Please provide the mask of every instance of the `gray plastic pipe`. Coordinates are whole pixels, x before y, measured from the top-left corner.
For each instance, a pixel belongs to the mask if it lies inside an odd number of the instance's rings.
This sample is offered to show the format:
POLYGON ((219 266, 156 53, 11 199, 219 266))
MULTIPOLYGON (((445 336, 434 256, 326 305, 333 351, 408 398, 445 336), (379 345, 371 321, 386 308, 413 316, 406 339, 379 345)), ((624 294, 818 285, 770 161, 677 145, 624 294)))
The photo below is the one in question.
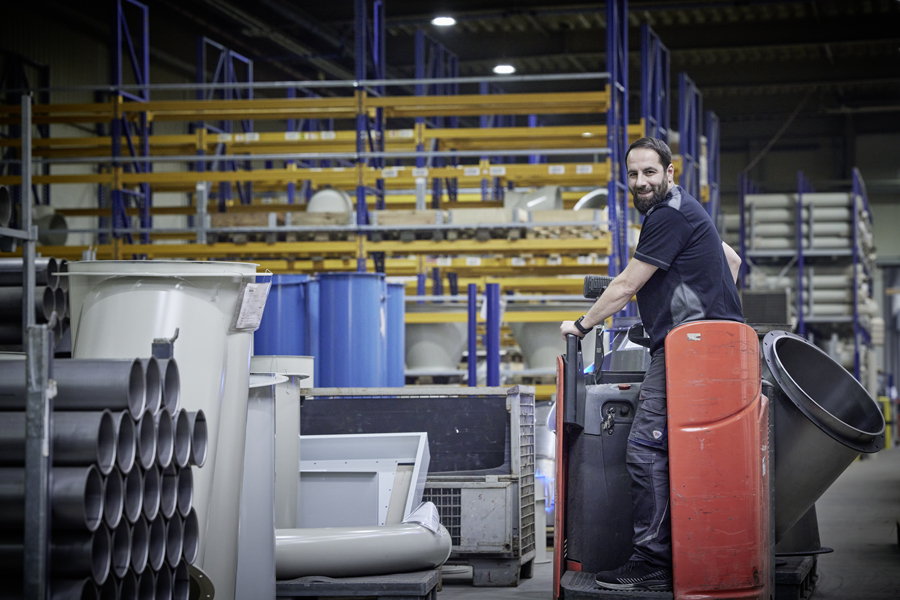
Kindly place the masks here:
POLYGON ((155 520, 159 513, 160 501, 161 497, 160 490, 161 485, 159 469, 155 466, 152 467, 142 472, 143 476, 143 511, 144 517, 151 521, 155 520))
POLYGON ((155 600, 171 600, 172 596, 172 574, 170 569, 164 567, 156 573, 156 579, 155 600))
POLYGON ((110 572, 111 558, 111 544, 110 535, 106 527, 102 527, 93 533, 83 532, 54 532, 51 538, 51 571, 55 576, 64 577, 81 577, 90 576, 96 584, 104 584, 110 572))
MULTIPOLYGON (((62 359, 54 361, 53 378, 57 383, 57 395, 53 402, 57 410, 102 410, 108 408, 114 410, 128 409, 133 418, 138 418, 143 410, 145 401, 145 386, 143 368, 139 360, 101 360, 62 359)), ((25 361, 0 361, 0 410, 25 410, 25 361)))
POLYGON ((367 576, 407 572, 437 568, 448 559, 451 549, 451 539, 447 530, 442 526, 438 535, 416 522, 382 526, 305 529, 276 529, 276 576, 280 581, 311 575, 334 577, 367 576))
MULTIPOLYGON (((138 596, 138 586, 136 574, 131 569, 117 582, 116 586, 114 582, 112 599, 125 600, 137 600, 138 596)), ((101 591, 100 600, 108 600, 104 594, 104 590, 108 582, 101 591)))
MULTIPOLYGON (((61 320, 65 319, 68 316, 67 311, 67 293, 60 288, 57 288, 54 292, 54 306, 53 310, 57 313, 57 317, 61 320)), ((47 315, 48 322, 50 318, 49 313, 47 315)))
POLYGON ((180 403, 180 392, 181 386, 179 369, 175 359, 156 359, 158 360, 162 383, 162 405, 174 414, 179 409, 180 403))
MULTIPOLYGON (((57 467, 52 469, 51 486, 51 515, 54 528, 63 529, 84 529, 88 531, 96 531, 101 523, 104 511, 104 492, 103 479, 96 466, 83 467, 57 467)), ((0 528, 20 529, 24 525, 25 497, 25 468, 1 468, 0 476, 0 528)))
POLYGON ((68 276, 63 276, 62 274, 68 273, 68 259, 58 259, 58 273, 60 274, 58 277, 58 287, 68 292, 69 288, 69 280, 68 276))
POLYGON ((122 519, 124 511, 124 483, 121 475, 118 471, 114 470, 105 478, 104 487, 104 501, 103 520, 107 527, 113 530, 117 527, 122 519))
POLYGON ((114 575, 120 578, 124 576, 128 571, 131 561, 132 537, 131 529, 127 521, 123 519, 115 529, 111 530, 111 568, 114 575))
POLYGON ((176 512, 178 496, 178 472, 174 465, 171 465, 162 471, 160 481, 160 513, 167 519, 171 519, 176 512))
MULTIPOLYGON (((119 593, 120 583, 115 577, 108 577, 106 582, 98 588, 98 600, 119 600, 120 596, 119 593)), ((129 600, 129 596, 126 595, 121 597, 124 600, 129 600)))
POLYGON ((140 518, 133 524, 132 531, 131 568, 134 573, 139 574, 143 572, 147 565, 150 548, 150 535, 147 520, 140 518))
POLYGON ((123 515, 128 522, 132 524, 136 523, 140 518, 142 514, 143 500, 143 479, 141 470, 137 468, 133 468, 130 472, 122 476, 123 482, 123 515))
MULTIPOLYGON (((97 587, 90 579, 84 578, 84 579, 54 580, 50 582, 50 600, 105 600, 102 595, 98 595, 98 591, 97 587)), ((114 583, 112 588, 115 589, 114 583)))
POLYGON ((177 498, 177 509, 179 514, 183 517, 187 517, 192 510, 193 502, 193 474, 191 468, 178 469, 177 498))
MULTIPOLYGON (((48 257, 34 259, 35 273, 35 284, 55 288, 59 287, 60 279, 58 275, 59 263, 55 258, 48 257)), ((23 258, 2 258, 0 262, 0 286, 22 286, 23 258)))
POLYGON ((117 433, 116 456, 116 465, 122 473, 127 473, 131 471, 135 464, 137 448, 137 433, 135 427, 135 423, 129 411, 125 410, 119 412, 113 413, 113 417, 116 423, 117 433))
POLYGON ((145 410, 150 410, 153 414, 157 413, 162 403, 162 379, 160 367, 155 357, 140 359, 141 364, 144 371, 145 385, 145 410))
POLYGON ((172 600, 189 600, 190 594, 190 575, 187 563, 182 560, 174 570, 173 573, 172 600))
POLYGON ((157 444, 156 421, 153 411, 146 409, 136 425, 137 433, 137 456, 138 462, 143 469, 148 469, 156 463, 157 444))
POLYGON ((201 467, 205 464, 208 448, 208 441, 207 422, 203 410, 193 412, 187 412, 191 427, 191 451, 189 464, 193 466, 201 467))
MULTIPOLYGON (((109 410, 101 412, 65 412, 57 411, 53 413, 53 458, 55 466, 77 466, 95 464, 103 475, 108 474, 115 464, 117 435, 116 424, 109 410)), ((25 412, 8 412, 0 416, 0 466, 24 466, 25 456, 25 412)))
POLYGON ((191 424, 190 419, 186 411, 180 409, 173 413, 174 437, 174 450, 173 461, 174 465, 180 469, 189 466, 191 453, 191 424))
POLYGON ((166 561, 170 567, 174 568, 182 560, 183 544, 183 523, 180 515, 174 514, 166 523, 166 561))
POLYGON ((194 564, 199 550, 199 523, 196 511, 192 508, 185 518, 183 525, 182 555, 184 560, 187 564, 194 564))
POLYGON ((169 466, 172 462, 174 454, 174 427, 171 413, 165 407, 155 415, 157 444, 157 463, 160 467, 165 468, 169 466))
MULTIPOLYGON (((0 287, 0 321, 11 323, 20 323, 22 318, 23 296, 23 287, 0 287)), ((37 286, 34 291, 34 310, 37 323, 47 323, 56 307, 55 303, 54 290, 46 286, 37 286)))
POLYGON ((138 578, 138 600, 155 600, 156 580, 154 573, 149 570, 145 570, 138 578))
POLYGON ((160 514, 149 523, 149 541, 148 564, 150 570, 157 571, 161 569, 165 562, 166 558, 166 526, 165 521, 160 514))

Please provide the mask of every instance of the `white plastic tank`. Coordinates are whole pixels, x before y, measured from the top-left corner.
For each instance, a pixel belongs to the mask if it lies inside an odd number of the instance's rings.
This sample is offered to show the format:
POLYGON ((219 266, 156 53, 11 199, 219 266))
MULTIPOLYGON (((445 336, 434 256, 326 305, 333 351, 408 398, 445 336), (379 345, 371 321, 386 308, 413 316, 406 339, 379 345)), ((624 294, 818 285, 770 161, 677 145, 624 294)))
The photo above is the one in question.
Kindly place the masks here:
POLYGON ((462 315, 464 320, 460 322, 430 323, 405 323, 405 341, 406 371, 411 374, 439 374, 457 370, 468 341, 467 305, 465 303, 437 302, 424 303, 406 302, 406 313, 450 313, 462 315))
MULTIPOLYGON (((560 333, 560 319, 544 322, 510 322, 509 325, 514 337, 522 352, 525 369, 532 371, 540 371, 550 375, 556 372, 556 357, 566 354, 566 344, 560 333)), ((541 304, 516 302, 507 304, 505 312, 552 312, 569 313, 569 320, 573 320, 582 315, 591 307, 589 303, 546 302, 541 304)), ((596 335, 593 329, 582 341, 583 358, 585 367, 593 363, 596 335)))
POLYGON ((178 337, 174 344, 174 357, 180 366, 182 407, 189 411, 204 410, 209 430, 209 456, 203 468, 194 467, 194 489, 195 507, 200 524, 200 547, 197 563, 209 576, 216 588, 216 599, 234 600, 237 559, 239 509, 246 426, 250 353, 254 299, 258 311, 263 310, 254 294, 260 290, 254 285, 257 265, 246 263, 167 261, 90 261, 69 263, 73 358, 129 358, 150 356, 153 339, 178 337))

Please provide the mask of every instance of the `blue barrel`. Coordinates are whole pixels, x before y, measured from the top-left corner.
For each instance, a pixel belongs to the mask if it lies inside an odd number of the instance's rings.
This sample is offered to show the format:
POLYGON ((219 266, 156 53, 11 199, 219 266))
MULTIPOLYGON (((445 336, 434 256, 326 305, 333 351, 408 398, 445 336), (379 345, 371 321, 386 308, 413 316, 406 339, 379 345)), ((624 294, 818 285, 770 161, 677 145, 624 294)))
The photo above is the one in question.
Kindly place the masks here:
POLYGON ((317 275, 319 286, 319 332, 317 362, 317 387, 385 387, 387 383, 386 355, 387 351, 387 318, 384 275, 376 273, 330 273, 317 275))
POLYGON ((387 387, 401 387, 405 385, 405 287, 403 283, 388 283, 387 288, 387 387))
POLYGON ((274 275, 272 279, 272 283, 259 329, 254 333, 254 355, 277 355, 302 356, 308 354, 307 335, 307 300, 306 285, 309 280, 309 275, 274 275))

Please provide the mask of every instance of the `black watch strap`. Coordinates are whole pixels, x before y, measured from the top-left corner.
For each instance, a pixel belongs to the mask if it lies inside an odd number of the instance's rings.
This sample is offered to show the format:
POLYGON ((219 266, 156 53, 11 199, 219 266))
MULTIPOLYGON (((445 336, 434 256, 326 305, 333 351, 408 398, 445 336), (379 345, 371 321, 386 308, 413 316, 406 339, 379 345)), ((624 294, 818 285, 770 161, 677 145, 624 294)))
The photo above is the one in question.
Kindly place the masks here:
POLYGON ((582 322, 585 316, 580 316, 574 323, 575 327, 583 334, 588 334, 594 327, 586 328, 582 326, 582 322))

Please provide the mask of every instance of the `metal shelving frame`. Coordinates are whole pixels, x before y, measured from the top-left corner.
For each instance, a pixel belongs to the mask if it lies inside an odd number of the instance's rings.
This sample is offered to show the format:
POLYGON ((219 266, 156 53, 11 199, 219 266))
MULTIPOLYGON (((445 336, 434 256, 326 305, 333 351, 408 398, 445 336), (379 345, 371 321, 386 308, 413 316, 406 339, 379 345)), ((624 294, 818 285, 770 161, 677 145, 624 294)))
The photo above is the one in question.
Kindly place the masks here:
POLYGON ((28 600, 44 600, 49 597, 50 549, 50 470, 52 462, 52 399, 56 392, 51 379, 53 351, 52 334, 47 325, 36 325, 34 306, 35 273, 34 264, 37 227, 32 224, 32 147, 31 94, 21 96, 21 184, 20 188, 21 210, 20 228, 0 228, 0 236, 13 237, 23 242, 23 308, 22 312, 23 346, 25 351, 26 393, 25 501, 23 597, 28 600))

